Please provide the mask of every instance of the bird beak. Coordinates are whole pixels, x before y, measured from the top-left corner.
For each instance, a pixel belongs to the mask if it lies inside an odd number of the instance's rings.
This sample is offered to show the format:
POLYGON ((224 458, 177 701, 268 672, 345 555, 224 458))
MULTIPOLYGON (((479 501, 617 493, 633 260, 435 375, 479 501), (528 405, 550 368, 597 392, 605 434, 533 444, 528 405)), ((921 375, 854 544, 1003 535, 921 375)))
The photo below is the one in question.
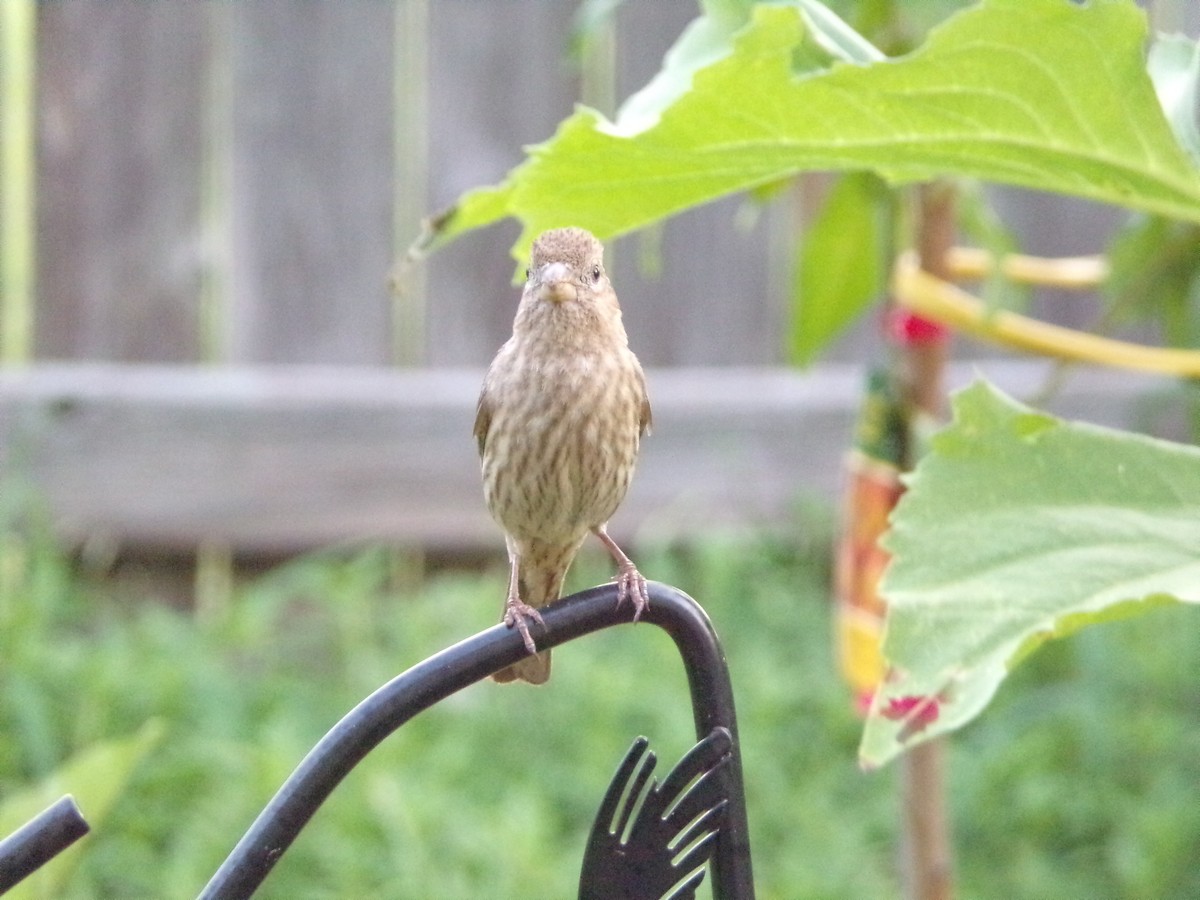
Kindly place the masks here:
POLYGON ((561 262, 554 262, 545 266, 539 274, 539 298, 557 304, 574 300, 578 294, 572 277, 570 267, 561 262))

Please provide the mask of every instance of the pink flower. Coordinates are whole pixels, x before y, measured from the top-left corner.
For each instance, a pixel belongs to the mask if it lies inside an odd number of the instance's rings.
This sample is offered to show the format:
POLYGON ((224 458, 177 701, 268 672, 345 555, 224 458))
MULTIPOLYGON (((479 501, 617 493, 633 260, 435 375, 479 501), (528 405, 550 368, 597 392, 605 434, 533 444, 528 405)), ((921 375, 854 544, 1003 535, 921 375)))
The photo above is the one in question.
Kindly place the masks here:
POLYGON ((922 731, 939 718, 941 698, 937 696, 908 695, 889 699, 880 713, 887 719, 904 723, 897 736, 898 740, 903 743, 922 731))

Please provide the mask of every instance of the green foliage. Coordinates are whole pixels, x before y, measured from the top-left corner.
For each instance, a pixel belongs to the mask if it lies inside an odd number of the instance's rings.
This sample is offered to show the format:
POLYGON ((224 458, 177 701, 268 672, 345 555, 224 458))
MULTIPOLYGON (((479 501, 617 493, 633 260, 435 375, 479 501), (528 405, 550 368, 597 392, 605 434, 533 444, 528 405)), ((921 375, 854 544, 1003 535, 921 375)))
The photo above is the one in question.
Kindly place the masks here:
MULTIPOLYGON (((19 637, 10 632, 0 664, 0 798, 9 799, 58 770, 63 791, 118 772, 89 750, 161 721, 166 735, 139 764, 101 828, 27 882, 30 892, 73 898, 194 896, 311 745, 347 709, 396 672, 497 618, 505 576, 501 565, 481 575, 446 572, 411 590, 397 591, 396 562, 387 552, 321 556, 292 563, 240 589, 224 620, 200 622, 182 611, 86 588, 53 551, 31 543, 26 550, 19 637)), ((614 629, 559 650, 554 680, 543 690, 478 684, 412 721, 373 752, 335 792, 262 887, 261 897, 572 897, 586 833, 612 771, 636 733, 650 736, 662 761, 678 757, 693 740, 683 674, 668 638, 650 625, 614 629)), ((1175 612, 1049 647, 1016 675, 1023 689, 1007 693, 951 754, 953 816, 963 836, 957 862, 963 895, 978 898, 1095 896, 1181 898, 1197 895, 1193 850, 1200 840, 1200 819, 1191 789, 1200 779, 1200 695, 1184 661, 1200 653, 1200 633, 1175 612)), ((719 541, 685 550, 638 553, 644 569, 702 599, 724 640, 737 691, 758 893, 765 898, 898 896, 894 786, 889 774, 862 775, 853 758, 860 727, 831 661, 826 531, 810 521, 799 552, 773 543, 719 541)), ((609 575, 606 560, 590 555, 573 579, 575 588, 609 575)))
POLYGON ((815 72, 800 4, 758 4, 745 28, 729 33, 730 17, 702 18, 685 32, 658 79, 629 101, 613 123, 582 106, 498 186, 470 192, 435 224, 430 243, 435 244, 511 215, 524 226, 515 251, 519 256, 541 229, 570 224, 588 227, 602 237, 624 233, 723 195, 771 183, 801 171, 871 169, 896 184, 954 174, 1083 197, 1200 222, 1200 175, 1164 116, 1145 66, 1146 17, 1128 0, 1076 4, 1060 0, 986 0, 936 28, 921 47, 905 57, 867 65, 839 63, 815 72))
POLYGON ((1052 642, 1013 673, 1009 687, 997 697, 984 717, 954 737, 949 787, 954 813, 957 877, 965 897, 1169 898, 1179 900, 1200 896, 1200 869, 1194 863, 1194 848, 1200 845, 1200 813, 1193 790, 1200 777, 1200 690, 1194 677, 1195 660, 1200 659, 1200 636, 1194 608, 1176 605, 1113 627, 1088 629, 1070 641, 1052 642))
POLYGON ((1110 306, 1110 319, 1115 323, 1131 320, 1157 323, 1160 327, 1162 340, 1169 345, 1184 348, 1200 347, 1200 225, 1174 221, 1158 216, 1138 216, 1116 234, 1107 252, 1112 274, 1105 286, 1105 294, 1110 306))
POLYGON ((796 311, 790 333, 791 358, 798 365, 808 365, 831 340, 848 327, 866 308, 880 298, 885 281, 891 246, 890 224, 891 198, 877 178, 867 173, 849 173, 837 182, 801 243, 793 293, 796 311))
MULTIPOLYGON (((157 720, 169 735, 142 763, 101 830, 79 844, 65 897, 193 897, 266 802, 320 735, 363 696, 412 663, 497 619, 505 577, 499 566, 484 577, 445 573, 412 592, 397 593, 394 561, 386 551, 300 560, 239 590, 225 617, 200 620, 156 603, 140 604, 83 589, 56 555, 28 544, 23 551, 26 568, 41 560, 10 599, 22 613, 18 632, 5 631, 0 710, 0 798, 8 798, 57 771, 56 790, 81 792, 80 781, 118 775, 109 763, 64 767, 64 761, 157 720)), ((648 734, 662 759, 678 758, 694 739, 684 677, 669 639, 658 629, 642 626, 594 636, 559 652, 554 681, 544 691, 479 684, 413 721, 382 745, 334 794, 265 885, 261 896, 552 897, 572 895, 588 827, 612 771, 635 734, 648 734)), ((712 614, 737 624, 726 637, 739 682, 756 685, 740 697, 756 711, 746 720, 747 764, 763 772, 750 787, 757 843, 779 862, 761 867, 763 889, 790 896, 796 883, 828 893, 841 883, 875 896, 893 891, 889 856, 876 849, 870 831, 817 834, 802 854, 791 854, 796 796, 787 789, 792 769, 813 771, 814 809, 834 814, 840 801, 861 806, 873 832, 886 831, 890 816, 887 782, 858 779, 852 760, 858 725, 831 670, 823 604, 823 564, 774 549, 715 547, 646 559, 656 575, 713 595, 712 614), (811 652, 797 657, 789 631, 811 634, 811 652), (827 856, 818 867, 808 853, 827 856)), ((606 565, 587 559, 575 585, 607 573, 606 565)), ((29 882, 35 893, 56 876, 52 865, 29 882)))
POLYGON ((1089 624, 1133 614, 1148 605, 1200 601, 1200 525, 1194 513, 1200 504, 1200 450, 1082 424, 1069 424, 1025 408, 980 382, 955 397, 955 422, 934 437, 894 515, 888 546, 896 557, 881 586, 890 606, 883 654, 897 669, 876 698, 860 750, 865 764, 879 765, 915 742, 957 727, 981 711, 1011 668, 1046 639, 1068 635, 1089 624))

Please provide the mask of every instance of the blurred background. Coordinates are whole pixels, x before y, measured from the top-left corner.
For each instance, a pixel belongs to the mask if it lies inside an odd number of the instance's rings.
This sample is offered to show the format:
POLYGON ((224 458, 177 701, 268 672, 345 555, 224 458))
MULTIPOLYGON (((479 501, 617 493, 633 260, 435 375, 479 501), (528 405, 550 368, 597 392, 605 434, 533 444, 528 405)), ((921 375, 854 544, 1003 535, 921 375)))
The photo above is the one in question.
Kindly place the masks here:
MULTIPOLYGON (((104 823, 41 889, 44 896, 184 896, 197 891, 294 764, 338 715, 385 679, 445 645, 493 623, 504 595, 503 539, 483 507, 471 428, 482 371, 512 327, 515 223, 469 235, 414 268, 403 262, 422 220, 472 187, 495 183, 582 100, 608 113, 659 70, 663 54, 698 11, 696 0, 394 0, 190 2, 0 0, 3 275, 0 322, 0 810, 20 805, 72 770, 104 823)), ((765 200, 730 197, 609 247, 631 344, 646 367, 656 423, 628 501, 612 524, 651 578, 675 582, 706 605, 728 643, 744 728, 752 823, 763 897, 897 896, 896 819, 890 774, 859 775, 851 694, 836 681, 826 596, 841 469, 869 364, 886 353, 871 314, 820 361, 802 370, 789 357, 797 249, 829 182, 814 174, 765 200)), ((613 766, 639 730, 675 759, 690 743, 690 715, 666 640, 641 629, 563 653, 547 692, 475 688, 387 744, 316 819, 263 896, 562 896, 572 893, 585 832, 613 766)), ((1194 862, 1200 700, 1165 659, 1197 659, 1198 642, 1167 612, 1142 625, 1048 649, 963 742, 950 776, 965 896, 1200 897, 1194 862)), ((949 380, 961 386, 980 369, 1006 389, 1068 415, 1190 440, 1180 387, 1145 375, 1054 367, 959 340, 949 380)), ((1045 257, 1102 252, 1125 214, 1080 201, 996 188, 986 196, 1017 247, 1045 257)), ((1102 299, 1045 291, 1029 301, 1037 318, 1082 328, 1103 320, 1102 299)), ((1200 34, 1200 7, 1186 0, 1152 5, 1155 26, 1200 34)), ((912 2, 912 39, 963 3, 912 2)), ((571 587, 607 579, 603 559, 585 553, 571 587)), ((1158 328, 1141 321, 1117 333, 1153 342, 1158 328)))
MULTIPOLYGON (((225 547, 233 555, 285 554, 348 539, 458 550, 495 545, 496 533, 480 501, 471 425, 482 370, 509 332, 519 290, 512 285, 515 223, 469 235, 412 271, 401 263, 423 217, 448 206, 469 188, 497 182, 582 99, 610 110, 657 72, 663 53, 699 10, 694 0, 578 4, 561 2, 97 3, 79 1, 36 5, 36 14, 6 21, 10 75, 6 97, 7 241, 0 446, 6 465, 36 482, 62 535, 103 555, 225 547)), ((832 499, 866 363, 883 357, 878 316, 870 315, 817 365, 802 371, 788 364, 796 250, 828 180, 810 175, 768 201, 732 197, 614 243, 612 265, 633 346, 647 368, 658 426, 616 530, 694 533, 714 525, 780 525, 800 498, 832 499)), ((1100 252, 1124 214, 1079 201, 998 189, 992 206, 1019 248, 1049 256, 1100 252)), ((1058 393, 1056 409, 1115 424, 1131 422, 1133 399, 1162 386, 1128 376, 1083 372, 1058 393)), ((1049 291, 1031 300, 1035 316, 1087 328, 1102 315, 1096 298, 1049 291)), ((1041 391, 1047 366, 1021 359, 986 371, 1020 397, 1041 391)), ((909 43, 962 3, 915 3, 909 43)), ((1001 351, 961 341, 956 383, 1001 351)), ((1169 9, 1196 31, 1196 5, 1176 2, 1169 9)))

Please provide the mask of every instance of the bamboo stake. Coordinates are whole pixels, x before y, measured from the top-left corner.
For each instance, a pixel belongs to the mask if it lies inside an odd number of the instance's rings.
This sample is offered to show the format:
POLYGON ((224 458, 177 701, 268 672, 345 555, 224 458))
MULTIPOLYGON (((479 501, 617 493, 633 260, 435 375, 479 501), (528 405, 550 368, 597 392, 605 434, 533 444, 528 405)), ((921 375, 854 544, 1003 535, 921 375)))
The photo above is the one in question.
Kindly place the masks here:
POLYGON ((408 264, 405 246, 419 226, 427 206, 428 173, 429 89, 428 55, 430 0, 401 0, 396 6, 395 25, 395 50, 396 62, 393 87, 395 132, 395 191, 393 203, 393 230, 396 242, 395 257, 401 261, 393 274, 393 360, 398 366, 421 366, 427 358, 427 287, 424 267, 408 264))
POLYGON ((33 353, 34 245, 35 164, 34 151, 34 95, 36 28, 36 4, 29 0, 0 0, 0 116, 0 223, 0 364, 15 364, 27 362, 33 353))

